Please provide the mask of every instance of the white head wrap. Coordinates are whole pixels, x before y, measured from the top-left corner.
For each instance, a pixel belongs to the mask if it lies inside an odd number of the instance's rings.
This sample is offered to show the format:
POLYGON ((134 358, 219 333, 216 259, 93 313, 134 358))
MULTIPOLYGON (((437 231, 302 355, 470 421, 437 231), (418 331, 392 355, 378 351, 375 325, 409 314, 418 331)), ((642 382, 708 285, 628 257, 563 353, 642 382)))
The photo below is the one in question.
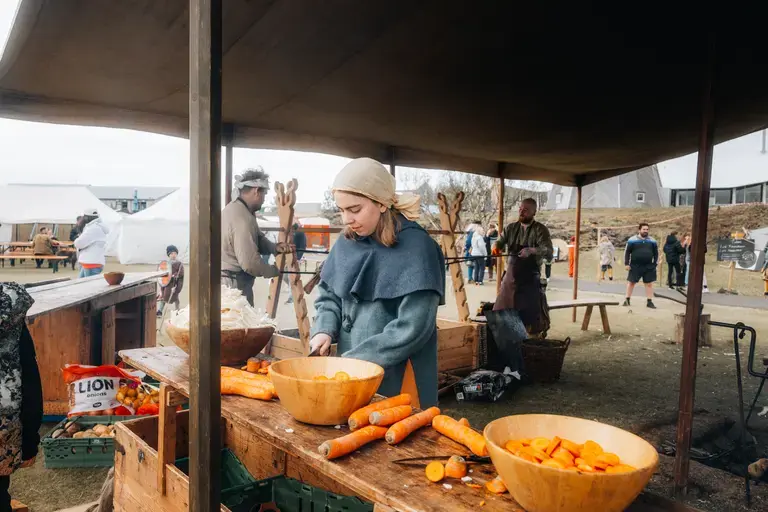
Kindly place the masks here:
POLYGON ((420 217, 420 196, 412 194, 395 194, 395 179, 381 163, 369 158, 357 158, 345 165, 335 178, 332 188, 333 192, 340 191, 353 193, 361 195, 381 204, 388 208, 394 208, 409 220, 414 221, 420 217))
POLYGON ((264 169, 260 166, 249 168, 244 170, 242 174, 234 176, 234 186, 236 190, 241 190, 245 187, 258 188, 262 188, 269 189, 269 183, 268 179, 249 180, 245 181, 243 179, 244 174, 254 171, 257 172, 264 172, 264 169))

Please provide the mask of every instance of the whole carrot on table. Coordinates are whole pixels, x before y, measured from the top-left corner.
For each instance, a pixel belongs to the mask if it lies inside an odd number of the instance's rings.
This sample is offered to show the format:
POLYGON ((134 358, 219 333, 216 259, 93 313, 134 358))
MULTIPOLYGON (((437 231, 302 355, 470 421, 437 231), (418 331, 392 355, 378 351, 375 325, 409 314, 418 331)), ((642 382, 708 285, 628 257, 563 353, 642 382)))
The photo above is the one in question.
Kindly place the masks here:
POLYGON ((382 438, 386 435, 387 429, 384 427, 373 426, 369 425, 342 437, 324 442, 318 448, 319 453, 329 460, 344 456, 373 441, 382 438))
POLYGON ((444 415, 438 415, 433 419, 432 424, 433 428, 442 434, 470 449, 475 455, 482 456, 487 456, 488 454, 486 443, 484 437, 479 433, 468 427, 462 425, 454 419, 444 415))
POLYGON ((398 406, 371 413, 369 417, 369 424, 377 426, 389 426, 412 415, 413 410, 410 405, 405 405, 403 406, 398 406))
POLYGON ((410 405, 411 401, 411 396, 408 394, 402 394, 373 403, 354 412, 348 419, 348 424, 351 430, 356 430, 369 424, 369 418, 371 413, 398 406, 406 405, 410 405))
POLYGON ((432 407, 424 411, 418 413, 396 423, 389 428, 385 437, 386 442, 390 444, 396 444, 404 440, 412 433, 420 428, 431 424, 433 419, 442 412, 436 407, 432 407))

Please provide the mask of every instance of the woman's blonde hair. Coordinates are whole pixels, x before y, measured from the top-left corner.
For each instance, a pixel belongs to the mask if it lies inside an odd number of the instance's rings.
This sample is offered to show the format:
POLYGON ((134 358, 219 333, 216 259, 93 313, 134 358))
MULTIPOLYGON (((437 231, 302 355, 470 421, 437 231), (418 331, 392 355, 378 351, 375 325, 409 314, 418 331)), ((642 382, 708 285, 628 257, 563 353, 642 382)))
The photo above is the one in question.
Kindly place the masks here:
MULTIPOLYGON (((397 234, 400 229, 400 222, 397 216, 398 211, 394 208, 388 208, 381 214, 375 230, 371 237, 372 237, 386 247, 393 247, 397 242, 397 234)), ((355 240, 359 238, 348 225, 344 230, 343 235, 348 239, 355 240)), ((371 201, 379 207, 381 204, 361 194, 346 192, 367 199, 371 201)))

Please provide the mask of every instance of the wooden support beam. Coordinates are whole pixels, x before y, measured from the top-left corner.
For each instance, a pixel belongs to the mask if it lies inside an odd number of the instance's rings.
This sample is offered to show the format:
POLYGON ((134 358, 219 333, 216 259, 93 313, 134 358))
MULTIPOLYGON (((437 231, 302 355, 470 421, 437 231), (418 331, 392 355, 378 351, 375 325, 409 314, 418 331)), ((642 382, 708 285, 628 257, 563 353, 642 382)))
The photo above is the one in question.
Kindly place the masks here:
POLYGON ((714 96, 713 91, 715 51, 714 38, 710 37, 708 48, 708 66, 704 79, 702 106, 692 230, 692 248, 684 328, 682 364, 680 379, 679 404, 676 438, 676 453, 674 465, 675 485, 675 494, 681 497, 687 493, 691 445, 699 330, 702 298, 711 176, 715 126, 714 121, 714 96))
POLYGON ((190 440, 189 507, 190 512, 208 512, 220 509, 221 475, 219 471, 221 444, 220 345, 221 197, 222 83, 222 0, 190 0, 190 84, 189 89, 190 183, 191 265, 195 270, 190 277, 190 302, 191 312, 190 335, 190 440))
MULTIPOLYGON (((450 259, 448 266, 452 281, 458 312, 458 317, 460 322, 468 322, 470 315, 465 286, 460 262, 456 260, 458 256, 456 248, 456 241, 452 234, 444 234, 442 237, 442 245, 445 257, 450 259)), ((442 231, 453 233, 459 221, 459 215, 464 197, 464 193, 459 191, 453 204, 449 205, 447 199, 444 194, 438 192, 438 204, 440 211, 440 219, 442 231)))
POLYGON ((225 159, 225 204, 229 204, 232 200, 233 182, 233 150, 234 128, 232 124, 226 124, 224 127, 225 159))
POLYGON ((159 419, 158 442, 157 488, 162 495, 166 495, 166 465, 175 463, 176 457, 176 407, 170 404, 171 400, 172 388, 165 383, 160 383, 160 399, 158 421, 159 419))
POLYGON ((116 338, 116 310, 115 306, 110 306, 103 310, 101 314, 101 365, 115 365, 116 338))
MULTIPOLYGON (((498 193, 498 206, 499 210, 498 217, 498 226, 497 228, 500 235, 503 232, 505 219, 505 182, 504 178, 500 176, 499 178, 498 193)), ((497 295, 499 294, 501 287, 504 270, 505 262, 503 257, 495 258, 497 276, 496 287, 497 295)), ((501 163, 499 169, 501 174, 501 163)))
MULTIPOLYGON (((582 187, 580 184, 577 189, 576 220, 574 258, 573 292, 572 297, 575 301, 578 297, 578 287, 579 265, 580 239, 581 214, 582 204, 582 187)), ((574 307, 572 311, 572 321, 577 322, 577 308, 574 307)))

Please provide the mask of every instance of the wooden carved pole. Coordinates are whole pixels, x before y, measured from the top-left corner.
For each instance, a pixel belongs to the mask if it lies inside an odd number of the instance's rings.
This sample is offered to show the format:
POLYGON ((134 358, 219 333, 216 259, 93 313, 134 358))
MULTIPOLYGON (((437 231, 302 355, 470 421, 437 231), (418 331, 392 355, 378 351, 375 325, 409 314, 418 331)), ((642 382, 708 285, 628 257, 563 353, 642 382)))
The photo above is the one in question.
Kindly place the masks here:
POLYGON ((458 258, 454 234, 459 219, 459 215, 464 197, 464 193, 459 191, 453 204, 449 206, 448 201, 444 194, 438 193, 438 204, 440 211, 440 215, 441 229, 446 233, 442 235, 442 244, 445 255, 449 260, 449 270, 452 280, 459 318, 459 322, 468 322, 470 316, 465 287, 460 262, 455 258, 458 258))
MULTIPOLYGON (((288 275, 293 299, 299 334, 305 355, 309 353, 309 336, 310 328, 302 281, 299 273, 300 269, 294 252, 289 261, 287 253, 276 254, 276 266, 281 273, 278 277, 271 279, 270 290, 267 306, 267 312, 272 318, 276 317, 282 281, 282 276, 288 262, 288 270, 293 273, 288 275)), ((293 179, 288 184, 287 189, 279 182, 275 184, 276 204, 281 229, 278 238, 278 242, 287 243, 292 242, 292 235, 296 197, 295 193, 298 186, 297 180, 293 179)), ((265 350, 268 354, 270 346, 265 350)))

